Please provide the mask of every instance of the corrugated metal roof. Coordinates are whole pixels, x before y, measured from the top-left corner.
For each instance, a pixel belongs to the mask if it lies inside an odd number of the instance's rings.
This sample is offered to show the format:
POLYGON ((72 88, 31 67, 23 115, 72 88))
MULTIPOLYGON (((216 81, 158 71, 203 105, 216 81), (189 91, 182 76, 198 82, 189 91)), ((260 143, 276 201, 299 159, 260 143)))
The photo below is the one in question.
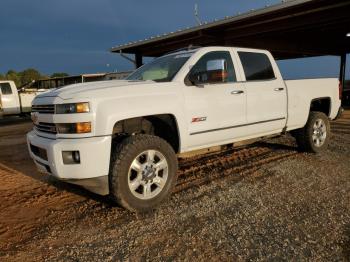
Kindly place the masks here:
POLYGON ((176 37, 205 29, 207 29, 228 23, 237 21, 273 12, 286 8, 292 7, 309 2, 315 1, 317 0, 285 0, 280 3, 273 5, 266 5, 264 8, 255 10, 256 9, 252 9, 247 12, 243 13, 238 13, 233 16, 227 16, 222 19, 216 19, 210 22, 203 22, 201 25, 180 29, 176 31, 161 34, 148 38, 141 40, 128 42, 128 43, 112 47, 110 50, 112 52, 119 52, 124 50, 122 49, 132 48, 166 39, 176 37))

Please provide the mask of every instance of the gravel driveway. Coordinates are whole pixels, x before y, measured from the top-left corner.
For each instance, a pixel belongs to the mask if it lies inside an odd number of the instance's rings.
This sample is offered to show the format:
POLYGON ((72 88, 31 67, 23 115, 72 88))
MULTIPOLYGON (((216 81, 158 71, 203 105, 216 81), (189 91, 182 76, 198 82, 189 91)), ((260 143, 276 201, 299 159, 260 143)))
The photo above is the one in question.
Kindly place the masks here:
POLYGON ((60 182, 38 174, 27 153, 24 134, 31 128, 31 123, 25 122, 0 126, 0 209, 0 261, 89 261, 150 260, 155 261, 192 260, 297 260, 350 261, 350 111, 347 111, 343 118, 332 124, 333 133, 328 151, 319 155, 301 153, 297 151, 293 138, 288 136, 254 144, 246 148, 226 151, 180 161, 179 182, 170 199, 157 211, 148 215, 137 216, 119 207, 113 205, 105 198, 97 196, 78 187, 60 182))

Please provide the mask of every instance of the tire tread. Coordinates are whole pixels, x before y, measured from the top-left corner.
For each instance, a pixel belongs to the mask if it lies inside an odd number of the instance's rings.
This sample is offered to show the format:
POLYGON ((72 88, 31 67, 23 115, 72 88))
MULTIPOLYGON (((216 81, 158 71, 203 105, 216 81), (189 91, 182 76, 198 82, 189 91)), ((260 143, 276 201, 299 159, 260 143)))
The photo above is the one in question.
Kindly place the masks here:
MULTIPOLYGON (((127 209, 134 212, 147 212, 150 210, 144 209, 137 209, 125 200, 121 190, 117 190, 121 187, 118 177, 118 174, 121 169, 125 168, 124 164, 126 159, 131 158, 134 151, 145 146, 150 145, 155 145, 159 147, 165 147, 165 143, 167 146, 167 153, 171 155, 173 159, 175 168, 175 177, 173 178, 173 182, 170 188, 173 188, 177 179, 177 164, 178 166, 176 155, 174 151, 170 145, 166 141, 161 138, 156 136, 150 135, 140 134, 142 135, 135 135, 127 137, 121 141, 112 143, 112 148, 110 166, 109 182, 110 186, 110 195, 112 200, 116 202, 127 209)), ((157 201, 151 208, 155 209, 162 203, 164 199, 161 199, 161 201, 157 201)))
POLYGON ((313 111, 311 112, 310 112, 308 120, 305 126, 305 127, 300 129, 295 132, 295 136, 297 144, 300 150, 304 152, 317 153, 321 152, 322 151, 327 147, 331 133, 330 132, 330 126, 328 118, 323 112, 313 111), (326 125, 327 125, 327 137, 324 145, 323 146, 318 148, 313 145, 312 140, 312 135, 311 131, 313 127, 314 121, 320 118, 324 120, 326 125))

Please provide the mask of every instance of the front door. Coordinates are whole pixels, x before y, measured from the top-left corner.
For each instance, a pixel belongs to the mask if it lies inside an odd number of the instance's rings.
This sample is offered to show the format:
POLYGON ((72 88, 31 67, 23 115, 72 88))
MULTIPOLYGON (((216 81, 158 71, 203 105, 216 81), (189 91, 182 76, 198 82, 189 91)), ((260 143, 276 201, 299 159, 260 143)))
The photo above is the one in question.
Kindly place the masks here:
POLYGON ((204 54, 190 71, 189 75, 195 75, 199 81, 195 84, 191 82, 187 81, 187 86, 184 88, 188 126, 189 137, 188 142, 189 149, 203 148, 209 146, 225 143, 235 137, 239 137, 244 135, 241 126, 246 123, 246 91, 243 83, 237 82, 236 71, 229 51, 215 51, 204 54))

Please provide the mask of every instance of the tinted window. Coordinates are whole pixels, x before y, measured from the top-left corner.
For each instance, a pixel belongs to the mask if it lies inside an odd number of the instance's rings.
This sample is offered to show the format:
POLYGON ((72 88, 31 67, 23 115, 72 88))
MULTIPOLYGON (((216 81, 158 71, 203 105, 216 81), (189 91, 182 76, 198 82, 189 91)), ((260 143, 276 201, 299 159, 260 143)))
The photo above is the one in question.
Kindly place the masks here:
POLYGON ((238 52, 245 73, 246 79, 247 81, 258 80, 265 80, 274 79, 275 77, 273 69, 270 61, 267 55, 260 53, 242 52, 238 52))
MULTIPOLYGON (((203 74, 209 71, 215 71, 220 68, 224 68, 227 73, 227 77, 225 78, 225 82, 234 82, 236 81, 236 77, 234 68, 230 53, 226 51, 218 51, 214 52, 210 52, 202 56, 198 61, 193 67, 191 70, 190 74, 198 74, 203 73, 203 74)), ((207 81, 208 84, 211 81, 207 81)))
POLYGON ((1 91, 3 95, 8 95, 12 94, 12 92, 11 87, 9 83, 0 83, 0 85, 1 91))

